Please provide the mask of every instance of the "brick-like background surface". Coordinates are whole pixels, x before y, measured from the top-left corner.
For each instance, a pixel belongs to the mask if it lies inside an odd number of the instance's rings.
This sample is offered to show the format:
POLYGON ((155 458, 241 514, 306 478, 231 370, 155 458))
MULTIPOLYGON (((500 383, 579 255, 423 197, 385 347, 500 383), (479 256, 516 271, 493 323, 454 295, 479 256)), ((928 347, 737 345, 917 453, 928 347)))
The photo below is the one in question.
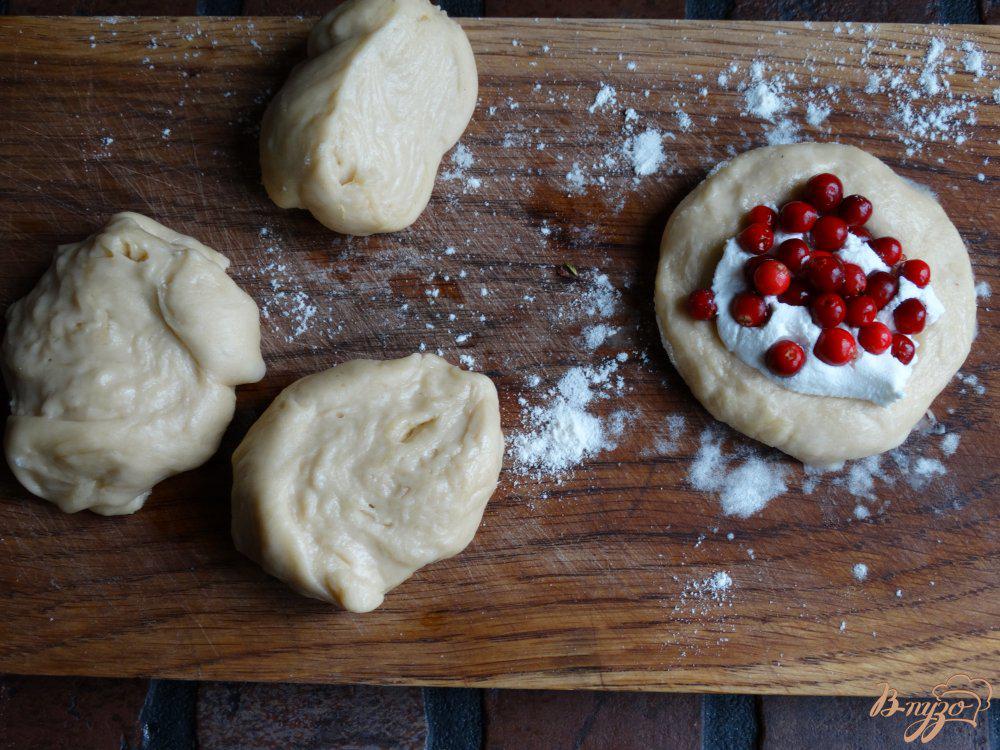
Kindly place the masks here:
MULTIPOLYGON (((272 750, 357 750, 379 748, 446 750, 585 750, 590 748, 696 750, 784 750, 788 748, 903 748, 904 719, 870 719, 868 699, 674 695, 643 693, 469 690, 236 683, 179 683, 164 681, 0 676, 0 750, 272 750)), ((1000 23, 1000 0, 574 0, 446 0, 441 3, 452 15, 767 19, 979 23, 1000 23)), ((0 14, 172 15, 321 15, 335 5, 337 0, 0 0, 0 14)), ((929 745, 936 750, 1000 750, 1000 709, 978 727, 950 725, 929 745)))

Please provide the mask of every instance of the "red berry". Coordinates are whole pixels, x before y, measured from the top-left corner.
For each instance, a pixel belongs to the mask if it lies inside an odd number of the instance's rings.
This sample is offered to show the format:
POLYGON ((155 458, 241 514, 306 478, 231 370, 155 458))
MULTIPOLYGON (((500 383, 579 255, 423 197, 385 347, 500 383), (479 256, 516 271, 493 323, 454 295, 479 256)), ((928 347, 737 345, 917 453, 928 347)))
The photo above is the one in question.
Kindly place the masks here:
POLYGON ((890 237, 880 237, 869 243, 881 260, 887 265, 891 267, 901 259, 902 255, 902 247, 897 239, 890 237))
POLYGON ((806 266, 806 271, 809 280, 815 289, 821 292, 840 292, 845 279, 843 264, 840 259, 832 256, 820 255, 820 257, 811 257, 806 266))
POLYGON ((843 299, 835 293, 824 293, 815 298, 811 304, 810 309, 813 321, 822 328, 832 328, 837 326, 845 319, 846 307, 843 299))
POLYGON ((854 337, 846 330, 842 328, 830 328, 822 331, 814 347, 814 352, 819 359, 827 364, 835 366, 841 366, 848 363, 854 358, 856 351, 856 343, 854 337))
POLYGON ((767 308, 763 297, 755 293, 749 292, 743 292, 735 295, 731 304, 731 313, 736 322, 745 327, 756 327, 763 323, 767 316, 767 308))
POLYGON ((893 310, 893 320, 898 331, 904 334, 914 334, 922 332, 926 324, 926 307, 917 299, 911 298, 905 300, 893 310))
POLYGON ((833 211, 840 203, 843 197, 843 190, 842 183, 836 175, 829 173, 821 173, 811 178, 807 183, 805 193, 806 199, 820 211, 825 213, 833 211))
POLYGON ((864 227, 856 226, 849 227, 849 232, 866 242, 872 241, 873 237, 872 233, 864 227))
POLYGON ((737 238, 738 243, 744 251, 754 254, 763 254, 769 251, 773 245, 774 238, 772 229, 766 225, 759 223, 755 223, 750 225, 740 232, 737 238))
POLYGON ((757 205, 748 212, 746 219, 747 224, 753 224, 760 223, 772 228, 776 225, 777 219, 777 213, 772 209, 763 205, 757 205))
POLYGON ((844 198, 838 209, 838 213, 843 220, 850 226, 857 227, 864 225, 869 219, 873 212, 873 207, 871 202, 863 196, 859 195, 851 195, 844 198))
POLYGON ((915 352, 915 346, 911 339, 901 333, 897 333, 892 335, 892 356, 907 366, 913 359, 915 352))
POLYGON ((748 284, 753 285, 754 281, 754 275, 758 267, 765 262, 771 259, 768 255, 754 255, 748 258, 744 266, 744 276, 748 284))
POLYGON ((900 271, 901 275, 917 286, 922 288, 927 286, 930 281, 931 273, 929 265, 924 261, 917 259, 911 259, 902 264, 900 271))
POLYGON ((858 332, 858 343, 868 352, 878 355, 883 353, 889 349, 893 341, 893 335, 888 327, 884 324, 880 322, 872 322, 860 328, 858 332))
POLYGON ((754 285, 759 292, 764 295, 779 295, 786 291, 791 281, 791 274, 788 268, 780 261, 768 258, 758 266, 754 273, 754 285))
POLYGON ((878 310, 876 303, 870 296, 862 295, 851 299, 847 302, 846 317, 846 322, 853 327, 860 327, 865 326, 871 323, 875 320, 878 310))
POLYGON ((818 217, 816 209, 810 204, 803 201, 791 201, 783 206, 780 211, 780 222, 785 231, 792 233, 806 233, 812 228, 818 217))
POLYGON ((868 277, 867 282, 866 293, 873 299, 880 310, 886 306, 896 294, 898 290, 898 280, 890 273, 882 271, 873 271, 868 277))
POLYGON ((845 277, 843 287, 843 293, 845 297, 851 297, 856 296, 864 292, 867 284, 867 279, 862 268, 856 264, 850 263, 844 263, 843 266, 845 277))
POLYGON ((797 238, 794 238, 783 241, 778 247, 776 254, 777 259, 781 261, 788 269, 794 273, 799 271, 810 254, 809 246, 801 239, 797 238))
POLYGON ((823 216, 818 219, 812 228, 812 237, 814 246, 821 250, 833 251, 841 248, 846 240, 848 233, 848 227, 843 220, 835 216, 823 216))
POLYGON ((787 377, 795 374, 801 369, 805 362, 805 353, 800 345, 790 340, 781 340, 772 345, 766 352, 765 359, 768 368, 777 375, 787 377))
POLYGON ((800 280, 793 279, 785 292, 778 297, 779 301, 783 303, 795 306, 805 306, 809 304, 811 297, 811 292, 808 286, 800 280))
POLYGON ((711 289, 699 289, 692 292, 687 299, 687 311, 694 318, 700 320, 711 320, 717 315, 717 306, 714 293, 711 289))

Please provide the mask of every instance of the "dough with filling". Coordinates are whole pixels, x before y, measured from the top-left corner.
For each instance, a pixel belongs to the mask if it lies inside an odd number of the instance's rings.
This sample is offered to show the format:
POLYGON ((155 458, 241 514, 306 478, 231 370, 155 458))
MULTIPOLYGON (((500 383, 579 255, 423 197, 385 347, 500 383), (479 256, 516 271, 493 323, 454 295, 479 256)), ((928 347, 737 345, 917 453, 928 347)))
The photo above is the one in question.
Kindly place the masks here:
POLYGON ((880 160, 855 147, 830 143, 802 143, 758 149, 742 154, 712 173, 677 206, 664 231, 655 289, 655 306, 662 339, 669 357, 700 402, 716 417, 751 437, 779 449, 808 464, 823 466, 880 453, 900 445, 968 356, 975 329, 975 295, 969 255, 958 232, 930 192, 898 176, 880 160), (691 319, 683 305, 692 290, 709 286, 726 240, 736 235, 745 212, 757 204, 782 205, 816 173, 834 172, 843 182, 845 195, 862 193, 874 203, 874 215, 866 226, 876 237, 887 235, 900 239, 907 257, 923 259, 931 265, 933 288, 946 309, 941 319, 913 338, 918 342, 917 359, 903 398, 885 407, 863 400, 801 394, 781 387, 731 354, 720 340, 715 324, 691 319))

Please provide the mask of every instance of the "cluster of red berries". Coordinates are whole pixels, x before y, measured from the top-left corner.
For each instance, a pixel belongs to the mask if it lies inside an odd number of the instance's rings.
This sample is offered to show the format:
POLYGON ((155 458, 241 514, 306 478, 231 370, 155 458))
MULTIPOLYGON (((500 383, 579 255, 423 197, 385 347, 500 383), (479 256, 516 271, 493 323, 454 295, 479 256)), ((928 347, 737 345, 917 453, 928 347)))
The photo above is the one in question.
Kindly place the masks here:
MULTIPOLYGON (((843 196, 842 182, 834 174, 821 173, 808 180, 802 200, 789 201, 777 212, 766 206, 755 206, 746 216, 747 225, 736 238, 741 248, 752 255, 744 269, 750 290, 735 294, 729 312, 740 325, 754 327, 765 324, 769 313, 764 296, 777 296, 780 302, 809 308, 813 320, 822 330, 812 351, 822 362, 839 367, 855 359, 858 345, 875 355, 891 349, 893 357, 906 365, 913 359, 915 347, 909 336, 923 331, 927 315, 924 305, 917 299, 906 299, 893 310, 895 334, 875 317, 897 294, 900 275, 922 288, 930 282, 930 267, 923 260, 904 258, 900 242, 892 237, 874 238, 864 226, 873 213, 872 203, 862 195, 843 196), (875 271, 866 276, 859 265, 842 261, 835 253, 843 247, 849 233, 864 239, 891 271, 875 271), (808 235, 810 242, 792 237, 774 248, 774 231, 777 226, 787 233, 808 235), (850 331, 838 326, 842 323, 857 329, 857 341, 850 331)), ((792 376, 805 364, 806 354, 799 344, 788 339, 775 343, 764 356, 774 374, 792 376)), ((699 289, 690 294, 686 305, 691 317, 702 320, 713 319, 718 312, 712 289, 699 289)))

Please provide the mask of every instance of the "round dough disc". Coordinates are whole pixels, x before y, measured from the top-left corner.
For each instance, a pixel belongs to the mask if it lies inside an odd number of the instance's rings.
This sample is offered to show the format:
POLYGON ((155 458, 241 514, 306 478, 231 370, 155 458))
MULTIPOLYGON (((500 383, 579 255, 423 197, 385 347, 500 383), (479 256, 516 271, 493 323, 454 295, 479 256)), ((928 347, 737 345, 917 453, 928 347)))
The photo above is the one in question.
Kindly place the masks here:
POLYGON ((668 355, 699 401, 717 418, 749 436, 785 452, 809 465, 829 465, 886 451, 901 444, 935 398, 957 372, 969 352, 975 329, 975 298, 970 258, 959 234, 931 193, 899 177, 878 159, 854 147, 829 143, 803 143, 752 150, 739 156, 717 170, 690 193, 675 210, 664 231, 655 290, 655 306, 662 339, 668 355), (918 336, 917 360, 903 398, 885 407, 862 400, 800 394, 777 385, 730 353, 722 344, 714 324, 692 319, 684 310, 685 299, 694 288, 709 287, 725 241, 736 234, 745 213, 756 204, 781 205, 814 174, 831 171, 843 181, 845 194, 863 194, 873 202, 875 213, 866 226, 876 236, 890 235, 900 240, 907 257, 923 259, 931 265, 934 290, 946 308, 943 317, 918 336))
POLYGON ((368 612, 381 604, 386 593, 424 565, 457 554, 471 542, 500 474, 503 446, 496 389, 488 377, 462 370, 433 355, 416 354, 392 361, 353 361, 301 379, 284 390, 253 426, 233 457, 234 479, 232 532, 237 548, 304 595, 336 603, 354 612, 368 612))
POLYGON ((259 312, 253 300, 225 274, 230 261, 207 246, 137 213, 117 213, 102 231, 81 242, 59 246, 53 263, 30 293, 9 309, 3 348, 4 375, 11 395, 12 414, 6 425, 5 454, 14 474, 27 489, 70 513, 87 508, 104 515, 133 513, 142 506, 153 485, 170 475, 201 465, 215 452, 235 409, 234 385, 261 380, 265 370, 260 350, 259 312))

